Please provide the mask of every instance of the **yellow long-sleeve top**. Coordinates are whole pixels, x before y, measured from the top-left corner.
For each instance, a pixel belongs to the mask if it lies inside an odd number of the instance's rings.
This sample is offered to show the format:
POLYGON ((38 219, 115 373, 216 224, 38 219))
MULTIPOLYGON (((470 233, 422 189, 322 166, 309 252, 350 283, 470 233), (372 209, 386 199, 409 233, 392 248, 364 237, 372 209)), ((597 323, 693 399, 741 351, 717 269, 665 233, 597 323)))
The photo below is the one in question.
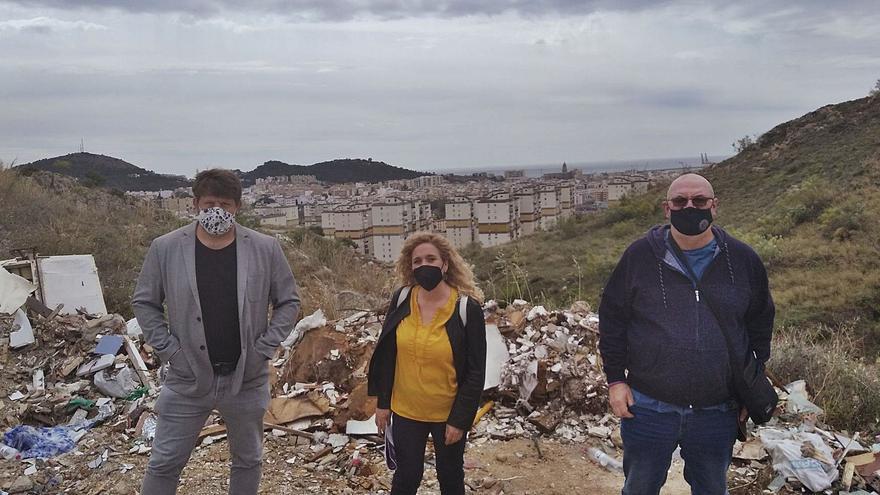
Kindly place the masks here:
POLYGON ((401 321, 396 331, 397 353, 394 380, 392 391, 391 408, 396 414, 414 420, 428 422, 445 422, 449 416, 457 391, 457 383, 452 351, 445 325, 454 312, 458 295, 457 291, 453 289, 446 304, 437 311, 430 323, 423 325, 418 303, 419 287, 414 287, 410 298, 411 314, 401 321))

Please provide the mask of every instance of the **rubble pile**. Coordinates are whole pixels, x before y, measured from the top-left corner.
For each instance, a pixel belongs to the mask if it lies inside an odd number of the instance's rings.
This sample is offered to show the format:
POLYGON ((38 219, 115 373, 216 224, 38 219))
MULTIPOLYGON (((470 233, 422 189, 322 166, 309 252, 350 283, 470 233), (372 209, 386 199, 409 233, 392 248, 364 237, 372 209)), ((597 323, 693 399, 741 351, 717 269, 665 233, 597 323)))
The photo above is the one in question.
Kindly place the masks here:
POLYGON ((608 437, 612 431, 606 425, 610 420, 607 410, 607 394, 597 349, 598 341, 598 318, 585 302, 577 302, 568 311, 548 311, 542 306, 531 306, 523 300, 517 300, 502 310, 494 300, 487 303, 487 334, 500 333, 509 356, 505 358, 503 353, 488 356, 487 373, 496 369, 500 370, 499 386, 487 390, 486 397, 494 398, 497 405, 482 426, 478 425, 477 434, 485 433, 492 438, 505 439, 515 436, 551 435, 566 440, 582 442, 589 436, 608 437), (497 360, 505 359, 500 366, 497 360))

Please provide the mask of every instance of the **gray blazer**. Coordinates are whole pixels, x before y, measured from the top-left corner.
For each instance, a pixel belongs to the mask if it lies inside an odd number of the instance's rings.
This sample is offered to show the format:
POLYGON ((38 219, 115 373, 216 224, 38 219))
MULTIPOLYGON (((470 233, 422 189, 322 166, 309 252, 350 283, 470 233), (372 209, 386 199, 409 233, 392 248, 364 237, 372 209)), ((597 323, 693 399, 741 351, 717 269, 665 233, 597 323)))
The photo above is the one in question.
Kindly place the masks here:
MULTIPOLYGON (((157 238, 153 241, 147 254, 132 299, 134 313, 149 345, 153 347, 162 361, 171 361, 164 385, 183 395, 200 397, 212 392, 213 373, 205 338, 195 272, 195 247, 197 223, 193 223, 157 238)), ((233 376, 232 395, 243 389, 264 386, 268 383, 268 360, 294 327, 300 306, 297 284, 279 243, 274 238, 236 224, 238 300, 241 340, 241 356, 233 376), (273 310, 269 322, 268 309, 270 302, 273 310)))

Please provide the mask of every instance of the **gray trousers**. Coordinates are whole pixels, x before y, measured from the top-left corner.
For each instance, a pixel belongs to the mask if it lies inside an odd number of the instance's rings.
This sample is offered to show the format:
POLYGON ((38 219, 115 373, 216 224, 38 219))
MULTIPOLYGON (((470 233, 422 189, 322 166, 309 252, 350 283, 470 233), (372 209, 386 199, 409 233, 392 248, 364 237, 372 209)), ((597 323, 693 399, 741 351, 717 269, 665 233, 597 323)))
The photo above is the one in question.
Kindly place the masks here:
POLYGON ((157 428, 148 465, 141 489, 142 495, 172 495, 176 493, 181 473, 188 461, 207 418, 214 409, 218 410, 227 427, 227 440, 231 456, 231 471, 229 486, 229 495, 256 495, 260 483, 263 442, 263 420, 268 400, 268 385, 243 390, 235 395, 228 395, 232 375, 215 376, 212 392, 203 397, 193 397, 182 395, 166 387, 162 388, 155 408, 158 415, 157 428))

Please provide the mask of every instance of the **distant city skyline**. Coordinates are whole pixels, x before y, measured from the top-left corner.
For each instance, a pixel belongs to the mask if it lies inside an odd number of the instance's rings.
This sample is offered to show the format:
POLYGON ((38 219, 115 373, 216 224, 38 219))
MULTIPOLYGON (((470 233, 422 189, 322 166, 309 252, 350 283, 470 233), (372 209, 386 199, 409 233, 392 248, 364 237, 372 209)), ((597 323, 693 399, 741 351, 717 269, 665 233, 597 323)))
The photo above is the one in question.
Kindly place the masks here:
POLYGON ((418 171, 524 168, 518 164, 635 162, 665 157, 731 154, 734 140, 762 132, 825 105, 866 96, 880 76, 880 4, 872 0, 744 2, 668 0, 439 0, 435 2, 339 0, 280 2, 274 1, 189 0, 145 2, 109 2, 105 0, 0 0, 0 161, 19 164, 78 151, 83 138, 86 151, 117 157, 156 172, 192 176, 195 170, 213 167, 251 169, 271 159, 304 165, 341 158, 371 158, 418 171))

